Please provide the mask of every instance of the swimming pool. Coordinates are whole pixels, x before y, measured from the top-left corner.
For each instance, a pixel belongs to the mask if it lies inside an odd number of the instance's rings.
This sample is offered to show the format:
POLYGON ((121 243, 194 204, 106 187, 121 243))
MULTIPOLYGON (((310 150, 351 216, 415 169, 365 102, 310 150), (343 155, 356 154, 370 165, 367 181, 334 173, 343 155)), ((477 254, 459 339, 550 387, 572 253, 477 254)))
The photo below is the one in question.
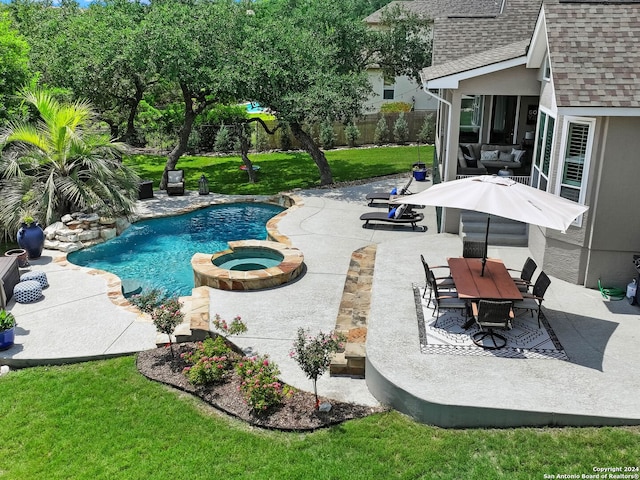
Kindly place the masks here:
POLYGON ((73 264, 107 271, 119 276, 128 291, 156 288, 162 289, 169 295, 188 296, 194 286, 191 258, 196 252, 215 252, 227 249, 230 241, 250 239, 262 240, 267 238, 266 222, 285 209, 276 205, 257 203, 235 203, 213 206, 180 215, 142 221, 133 224, 119 236, 104 243, 69 254, 67 258, 73 264))

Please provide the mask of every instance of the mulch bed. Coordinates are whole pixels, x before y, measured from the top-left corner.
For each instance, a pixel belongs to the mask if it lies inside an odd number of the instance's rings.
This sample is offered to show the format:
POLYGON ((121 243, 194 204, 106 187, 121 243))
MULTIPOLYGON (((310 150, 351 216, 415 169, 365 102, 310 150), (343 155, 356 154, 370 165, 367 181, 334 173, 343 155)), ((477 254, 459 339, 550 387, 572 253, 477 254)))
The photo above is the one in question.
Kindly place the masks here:
POLYGON ((217 409, 257 427, 288 431, 307 431, 330 426, 352 419, 360 418, 383 411, 383 407, 372 407, 336 401, 321 397, 319 402, 329 402, 333 406, 329 412, 321 412, 315 409, 315 396, 311 393, 295 389, 293 395, 285 398, 280 406, 265 413, 255 414, 245 403, 239 389, 240 381, 238 375, 233 371, 223 383, 204 386, 191 385, 181 371, 188 364, 180 357, 180 353, 193 349, 195 343, 184 343, 172 346, 176 356, 172 357, 170 348, 162 347, 138 353, 137 367, 140 372, 149 379, 163 383, 194 395, 217 409))

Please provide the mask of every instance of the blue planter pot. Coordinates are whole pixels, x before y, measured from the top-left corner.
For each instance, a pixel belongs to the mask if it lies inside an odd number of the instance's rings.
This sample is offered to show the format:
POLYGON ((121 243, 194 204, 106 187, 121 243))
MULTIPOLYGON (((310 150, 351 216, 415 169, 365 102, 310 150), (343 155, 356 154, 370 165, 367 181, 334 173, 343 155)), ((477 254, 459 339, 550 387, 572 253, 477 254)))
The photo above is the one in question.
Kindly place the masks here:
POLYGON ((9 348, 14 345, 15 335, 15 326, 7 330, 0 332, 0 350, 4 350, 9 348))
POLYGON ((28 225, 23 224, 18 231, 17 237, 17 241, 20 247, 26 250, 29 258, 32 259, 36 259, 40 257, 44 246, 45 235, 40 225, 36 222, 28 225))

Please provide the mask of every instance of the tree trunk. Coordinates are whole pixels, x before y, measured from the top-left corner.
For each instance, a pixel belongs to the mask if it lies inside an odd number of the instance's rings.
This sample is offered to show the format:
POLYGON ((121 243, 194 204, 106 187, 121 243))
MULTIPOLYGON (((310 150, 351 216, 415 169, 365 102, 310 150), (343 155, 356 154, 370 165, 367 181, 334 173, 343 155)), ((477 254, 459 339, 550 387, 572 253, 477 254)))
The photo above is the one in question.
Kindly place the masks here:
POLYGON ((126 130, 120 140, 131 145, 140 147, 143 146, 137 137, 137 133, 135 127, 135 119, 139 105, 143 97, 144 91, 144 87, 139 79, 135 78, 135 85, 136 91, 134 97, 129 100, 129 114, 127 120, 126 130))
POLYGON ((252 163, 248 156, 249 146, 248 135, 245 129, 245 124, 239 124, 239 134, 241 154, 242 160, 248 174, 250 184, 251 183, 256 183, 257 179, 257 175, 253 168, 252 163))
POLYGON ((189 139, 193 126, 195 120, 199 112, 194 109, 194 104, 190 89, 186 84, 179 83, 182 90, 185 107, 185 112, 183 124, 180 130, 178 141, 173 150, 169 153, 159 188, 162 190, 166 189, 167 179, 167 172, 170 170, 175 170, 177 165, 178 160, 187 149, 189 139))
POLYGON ((321 185, 329 185, 333 183, 332 173, 323 151, 317 146, 310 135, 303 130, 300 124, 296 123, 292 123, 290 126, 292 133, 301 144, 305 150, 309 153, 316 164, 320 173, 321 185))

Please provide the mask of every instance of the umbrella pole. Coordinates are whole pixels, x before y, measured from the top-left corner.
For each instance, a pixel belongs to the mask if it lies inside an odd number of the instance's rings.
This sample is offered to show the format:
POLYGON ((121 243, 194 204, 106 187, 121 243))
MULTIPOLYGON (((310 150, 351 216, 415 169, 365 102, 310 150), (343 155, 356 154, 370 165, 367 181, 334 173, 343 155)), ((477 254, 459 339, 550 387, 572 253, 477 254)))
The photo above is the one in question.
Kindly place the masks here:
POLYGON ((484 250, 482 260, 482 265, 481 276, 484 276, 484 272, 486 263, 487 262, 488 244, 488 237, 489 233, 490 221, 491 216, 489 214, 487 218, 487 223, 485 235, 485 239, 484 250))

